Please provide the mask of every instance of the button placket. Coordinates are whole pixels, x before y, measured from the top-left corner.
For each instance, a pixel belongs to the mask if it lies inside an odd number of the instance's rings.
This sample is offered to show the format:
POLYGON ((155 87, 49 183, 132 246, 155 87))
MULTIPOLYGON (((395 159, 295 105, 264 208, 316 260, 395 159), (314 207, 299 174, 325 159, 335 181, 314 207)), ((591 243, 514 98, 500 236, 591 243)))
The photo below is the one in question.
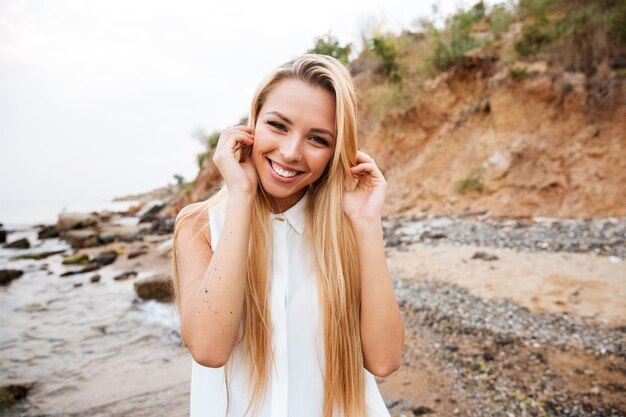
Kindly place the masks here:
POLYGON ((273 273, 271 287, 271 310, 274 333, 272 339, 272 345, 275 356, 276 362, 272 369, 272 385, 271 416, 282 417, 287 417, 288 407, 287 330, 286 304, 287 298, 288 272, 288 261, 286 256, 287 244, 287 223, 284 216, 274 216, 272 221, 273 235, 272 269, 273 273))

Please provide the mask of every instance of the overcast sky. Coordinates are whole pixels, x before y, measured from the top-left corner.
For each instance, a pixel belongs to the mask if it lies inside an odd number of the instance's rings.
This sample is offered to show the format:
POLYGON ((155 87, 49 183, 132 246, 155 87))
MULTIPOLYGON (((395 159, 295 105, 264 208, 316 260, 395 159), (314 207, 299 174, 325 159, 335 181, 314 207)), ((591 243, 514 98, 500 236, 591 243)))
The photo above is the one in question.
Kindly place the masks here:
MULTIPOLYGON (((360 47, 360 32, 381 21, 384 29, 398 33, 403 28, 414 29, 414 19, 431 15, 433 1, 318 0, 313 2, 279 1, 245 1, 79 0, 0 0, 0 201, 91 198, 107 198, 146 191, 174 182, 173 175, 178 173, 190 181, 197 173, 196 154, 203 150, 191 133, 199 128, 209 132, 230 126, 246 115, 252 95, 261 79, 275 66, 304 52, 313 46, 315 38, 330 31, 343 43, 351 42, 360 47)), ((471 0, 444 0, 438 2, 441 15, 453 11, 457 6, 471 4, 471 0)))

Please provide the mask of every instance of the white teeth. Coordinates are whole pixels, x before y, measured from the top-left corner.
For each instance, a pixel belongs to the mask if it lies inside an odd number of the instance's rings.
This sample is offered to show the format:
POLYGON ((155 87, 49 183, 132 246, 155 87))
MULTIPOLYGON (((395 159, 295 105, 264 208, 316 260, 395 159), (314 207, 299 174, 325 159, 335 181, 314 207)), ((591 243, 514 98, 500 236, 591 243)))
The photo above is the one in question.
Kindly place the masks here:
POLYGON ((271 160, 271 165, 274 171, 279 175, 286 178, 290 178, 295 176, 296 174, 297 176, 297 171, 290 171, 282 169, 281 167, 277 165, 272 161, 271 160))

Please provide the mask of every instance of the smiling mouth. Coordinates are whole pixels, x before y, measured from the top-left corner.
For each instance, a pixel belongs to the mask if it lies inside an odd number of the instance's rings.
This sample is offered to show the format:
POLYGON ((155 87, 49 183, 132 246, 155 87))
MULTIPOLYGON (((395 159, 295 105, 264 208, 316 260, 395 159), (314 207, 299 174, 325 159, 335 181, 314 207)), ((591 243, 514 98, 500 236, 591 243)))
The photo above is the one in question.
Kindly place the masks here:
POLYGON ((294 176, 304 173, 301 171, 293 170, 285 168, 284 168, 273 161, 271 159, 267 158, 274 172, 278 175, 284 178, 291 178, 296 177, 294 176))

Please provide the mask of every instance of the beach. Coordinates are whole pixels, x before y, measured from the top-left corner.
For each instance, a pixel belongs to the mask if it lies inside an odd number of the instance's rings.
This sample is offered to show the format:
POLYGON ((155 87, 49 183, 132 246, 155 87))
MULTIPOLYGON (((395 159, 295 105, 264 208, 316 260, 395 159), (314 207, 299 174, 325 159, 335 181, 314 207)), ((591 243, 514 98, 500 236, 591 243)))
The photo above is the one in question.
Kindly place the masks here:
MULTIPOLYGON (((563 231, 570 220, 539 220, 526 224, 478 218, 422 217, 386 217, 384 222, 387 262, 406 327, 404 358, 401 368, 386 378, 376 378, 391 415, 538 415, 538 410, 554 410, 548 415, 625 415, 624 389, 626 382, 626 273, 623 240, 612 238, 621 235, 626 219, 607 219, 599 226, 580 220, 576 224, 588 231, 563 240, 563 231), (609 243, 596 245, 596 239, 609 243)), ((106 244, 76 250, 59 238, 38 239, 36 226, 8 233, 7 243, 25 237, 33 246, 28 249, 1 249, 2 269, 22 269, 23 275, 0 288, 0 306, 6 325, 0 345, 1 385, 31 385, 26 398, 3 410, 4 416, 187 416, 191 360, 188 352, 181 350, 176 308, 170 303, 139 298, 133 284, 149 276, 170 275, 171 253, 168 249, 171 233, 139 224, 118 230, 119 236, 128 236, 129 228, 137 232, 136 239, 116 239, 106 244), (62 265, 63 258, 80 251, 92 259, 109 250, 118 254, 114 261, 93 271, 62 276, 64 272, 80 270, 78 266, 62 265), (64 251, 41 259, 9 260, 12 255, 45 251, 64 251)), ((120 213, 103 216, 130 225, 139 214, 120 213)), ((162 219, 157 224, 172 224, 162 219)))

